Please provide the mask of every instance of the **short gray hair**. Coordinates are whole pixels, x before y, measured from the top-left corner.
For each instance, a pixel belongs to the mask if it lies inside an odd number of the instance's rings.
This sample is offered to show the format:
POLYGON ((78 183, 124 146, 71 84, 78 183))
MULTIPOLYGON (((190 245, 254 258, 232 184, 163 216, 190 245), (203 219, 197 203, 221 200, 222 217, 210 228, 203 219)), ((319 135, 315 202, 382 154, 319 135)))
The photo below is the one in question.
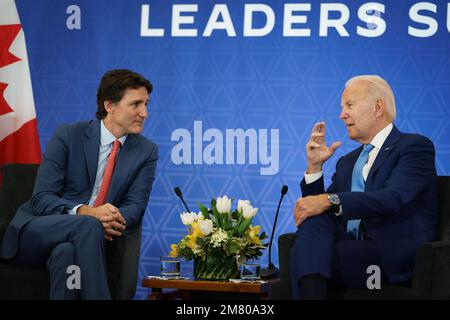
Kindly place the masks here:
POLYGON ((355 82, 360 81, 365 81, 368 85, 368 94, 375 99, 380 98, 378 95, 381 95, 381 98, 386 102, 386 109, 389 117, 391 121, 394 121, 396 117, 396 110, 395 99, 394 94, 389 84, 384 79, 377 75, 360 75, 354 77, 350 79, 346 82, 345 87, 346 87, 355 82))

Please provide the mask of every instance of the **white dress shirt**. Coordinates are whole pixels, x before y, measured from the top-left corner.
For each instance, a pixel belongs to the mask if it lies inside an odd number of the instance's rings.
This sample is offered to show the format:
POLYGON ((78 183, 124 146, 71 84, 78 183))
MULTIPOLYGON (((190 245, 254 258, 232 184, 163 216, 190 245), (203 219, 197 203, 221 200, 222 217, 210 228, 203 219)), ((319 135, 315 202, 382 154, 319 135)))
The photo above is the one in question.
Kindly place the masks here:
MULTIPOLYGON (((382 146, 393 128, 393 124, 391 122, 383 129, 377 133, 370 143, 374 148, 370 151, 369 156, 367 163, 363 166, 363 177, 365 182, 371 169, 371 168, 382 146)), ((314 182, 321 178, 324 172, 322 171, 316 173, 310 174, 305 173, 304 176, 306 185, 314 182)), ((340 206, 340 211, 336 214, 338 215, 342 214, 342 206, 340 206)))
MULTIPOLYGON (((103 178, 104 173, 106 166, 108 157, 111 152, 113 143, 116 139, 120 141, 122 147, 126 140, 127 134, 118 139, 104 126, 103 120, 101 120, 101 130, 98 164, 96 177, 94 185, 91 196, 87 205, 91 206, 95 203, 103 178)), ((84 204, 79 204, 72 209, 67 212, 70 214, 75 215, 79 207, 84 204)))

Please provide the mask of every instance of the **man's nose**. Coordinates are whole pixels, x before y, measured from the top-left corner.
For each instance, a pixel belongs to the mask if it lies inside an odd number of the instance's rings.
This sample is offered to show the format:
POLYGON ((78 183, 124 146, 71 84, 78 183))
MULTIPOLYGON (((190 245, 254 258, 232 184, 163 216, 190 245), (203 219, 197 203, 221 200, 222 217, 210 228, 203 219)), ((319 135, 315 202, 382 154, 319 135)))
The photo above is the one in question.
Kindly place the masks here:
POLYGON ((345 111, 346 110, 342 110, 339 116, 340 119, 343 120, 346 118, 347 118, 348 115, 347 114, 345 111))
POLYGON ((148 116, 147 106, 144 105, 141 109, 139 113, 140 116, 144 118, 147 118, 148 116))

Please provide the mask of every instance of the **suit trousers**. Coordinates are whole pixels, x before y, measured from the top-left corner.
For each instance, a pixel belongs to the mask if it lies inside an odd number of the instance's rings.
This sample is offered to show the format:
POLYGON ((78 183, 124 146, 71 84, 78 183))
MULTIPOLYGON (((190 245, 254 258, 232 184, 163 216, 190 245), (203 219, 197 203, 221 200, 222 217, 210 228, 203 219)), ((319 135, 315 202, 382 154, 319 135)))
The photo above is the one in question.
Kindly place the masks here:
POLYGON ((296 232, 296 239, 294 245, 291 249, 291 254, 292 292, 294 298, 300 298, 299 286, 299 282, 305 275, 320 275, 328 279, 332 283, 336 285, 352 288, 365 287, 369 276, 372 275, 367 273, 367 268, 372 265, 378 266, 381 271, 382 281, 385 282, 385 277, 382 271, 381 261, 374 242, 370 239, 356 240, 347 233, 343 225, 335 215, 331 213, 324 213, 319 215, 307 218, 298 228, 296 232))
POLYGON ((90 216, 68 215, 59 215, 39 216, 29 222, 21 229, 19 238, 18 253, 9 263, 17 265, 22 265, 32 267, 47 268, 50 275, 50 299, 111 299, 108 286, 104 234, 103 226, 99 220, 90 216), (80 281, 80 288, 74 288, 75 281, 67 281, 77 271, 72 267, 68 269, 72 265, 79 267, 80 281), (68 286, 69 282, 73 284, 68 286))

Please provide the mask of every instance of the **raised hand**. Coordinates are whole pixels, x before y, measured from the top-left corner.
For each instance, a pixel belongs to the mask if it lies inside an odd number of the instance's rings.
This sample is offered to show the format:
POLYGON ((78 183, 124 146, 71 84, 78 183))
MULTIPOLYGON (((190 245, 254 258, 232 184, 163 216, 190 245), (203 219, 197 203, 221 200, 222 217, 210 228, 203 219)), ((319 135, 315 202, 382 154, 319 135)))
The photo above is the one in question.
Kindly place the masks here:
POLYGON ((323 163, 329 159, 334 153, 337 148, 341 145, 341 141, 334 142, 329 148, 325 142, 325 122, 317 122, 314 126, 310 139, 306 145, 307 163, 307 173, 314 173, 318 172, 322 170, 323 163))

